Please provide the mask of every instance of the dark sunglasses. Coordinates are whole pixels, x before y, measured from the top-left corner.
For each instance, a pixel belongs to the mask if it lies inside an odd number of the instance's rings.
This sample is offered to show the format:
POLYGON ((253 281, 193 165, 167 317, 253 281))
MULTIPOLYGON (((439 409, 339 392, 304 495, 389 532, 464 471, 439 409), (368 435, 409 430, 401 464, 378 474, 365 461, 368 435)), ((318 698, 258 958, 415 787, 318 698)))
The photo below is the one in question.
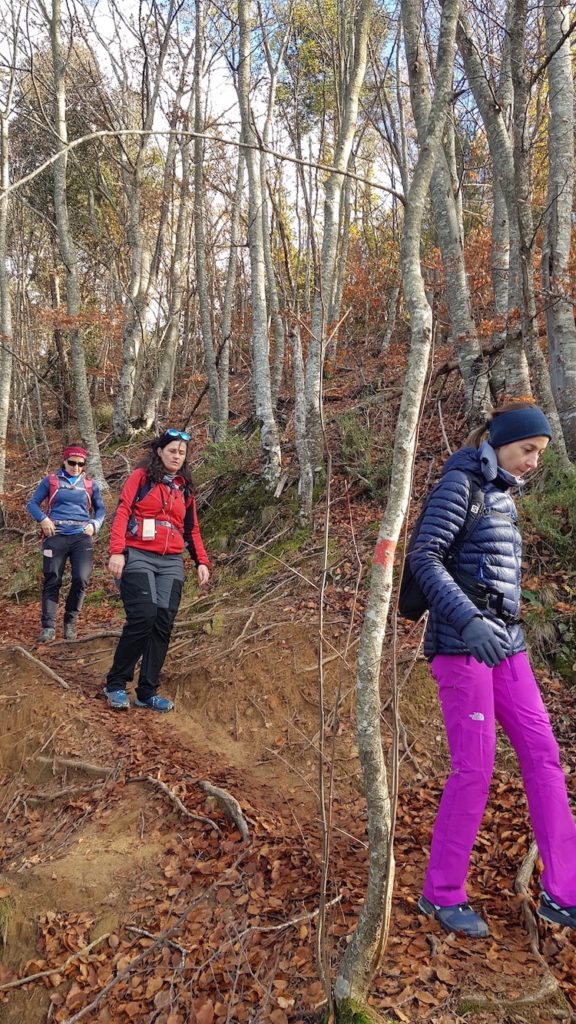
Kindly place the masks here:
POLYGON ((178 438, 185 442, 189 442, 192 436, 187 433, 173 428, 165 430, 165 434, 171 437, 178 438))
POLYGON ((67 464, 73 466, 79 467, 82 468, 84 467, 86 463, 70 459, 66 459, 67 464))

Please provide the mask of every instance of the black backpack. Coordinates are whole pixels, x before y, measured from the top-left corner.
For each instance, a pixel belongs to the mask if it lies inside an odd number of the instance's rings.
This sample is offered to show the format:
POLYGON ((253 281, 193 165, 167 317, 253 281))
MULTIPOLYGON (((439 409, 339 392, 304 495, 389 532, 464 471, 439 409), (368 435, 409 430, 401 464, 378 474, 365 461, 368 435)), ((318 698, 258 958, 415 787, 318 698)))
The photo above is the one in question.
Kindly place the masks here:
MULTIPOLYGON (((417 622, 428 608, 428 601, 416 580, 410 566, 410 554, 415 548, 421 523, 429 500, 434 491, 434 488, 430 493, 412 531, 406 553, 400 587, 398 610, 403 617, 417 622)), ((456 552, 470 536, 485 508, 484 494, 479 477, 470 472, 466 471, 466 475, 470 481, 470 487, 468 508, 465 520, 448 554, 447 563, 448 567, 456 552)))

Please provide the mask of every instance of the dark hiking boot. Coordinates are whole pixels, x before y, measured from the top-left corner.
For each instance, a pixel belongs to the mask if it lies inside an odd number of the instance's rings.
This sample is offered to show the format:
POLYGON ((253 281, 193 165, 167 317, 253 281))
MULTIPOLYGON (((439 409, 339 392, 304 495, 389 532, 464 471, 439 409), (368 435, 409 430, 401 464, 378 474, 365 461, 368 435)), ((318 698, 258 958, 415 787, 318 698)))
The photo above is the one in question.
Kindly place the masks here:
POLYGON ((484 938, 489 936, 489 928, 484 919, 474 912, 468 903, 463 903, 444 907, 433 904, 422 895, 418 902, 418 909, 427 916, 434 916, 445 931, 457 933, 476 938, 484 938))
POLYGON ((566 907, 560 905, 554 900, 543 890, 541 894, 540 904, 537 909, 538 916, 545 921, 576 929, 576 906, 566 907))

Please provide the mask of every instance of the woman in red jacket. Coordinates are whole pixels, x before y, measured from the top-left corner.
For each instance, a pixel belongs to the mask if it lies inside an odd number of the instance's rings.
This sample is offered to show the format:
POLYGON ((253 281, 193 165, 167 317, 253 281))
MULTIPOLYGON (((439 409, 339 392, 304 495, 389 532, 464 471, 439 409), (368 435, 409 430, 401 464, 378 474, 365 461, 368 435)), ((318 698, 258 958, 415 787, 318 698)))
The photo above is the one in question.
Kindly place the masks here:
POLYGON ((173 702, 158 694, 159 677, 166 655, 174 621, 180 602, 184 578, 183 551, 185 544, 197 567, 199 585, 205 586, 209 579, 209 562, 200 533, 191 478, 186 465, 188 434, 174 429, 169 429, 151 442, 149 458, 130 474, 122 490, 111 527, 109 568, 113 576, 120 581, 120 591, 127 619, 107 679, 105 694, 111 708, 118 710, 128 709, 130 704, 126 690, 127 683, 132 681, 137 662, 142 657, 135 705, 162 712, 172 711, 173 702))

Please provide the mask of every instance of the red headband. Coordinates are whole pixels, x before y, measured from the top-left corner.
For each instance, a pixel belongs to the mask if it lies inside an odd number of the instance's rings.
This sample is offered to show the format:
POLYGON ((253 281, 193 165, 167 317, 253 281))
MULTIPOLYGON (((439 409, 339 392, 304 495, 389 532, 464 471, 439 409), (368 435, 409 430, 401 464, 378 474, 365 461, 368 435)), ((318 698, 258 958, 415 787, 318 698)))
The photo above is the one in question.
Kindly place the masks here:
POLYGON ((66 460, 71 457, 81 458, 85 461, 87 460, 88 454, 87 450, 79 444, 72 444, 64 448, 63 453, 63 459, 66 460))

